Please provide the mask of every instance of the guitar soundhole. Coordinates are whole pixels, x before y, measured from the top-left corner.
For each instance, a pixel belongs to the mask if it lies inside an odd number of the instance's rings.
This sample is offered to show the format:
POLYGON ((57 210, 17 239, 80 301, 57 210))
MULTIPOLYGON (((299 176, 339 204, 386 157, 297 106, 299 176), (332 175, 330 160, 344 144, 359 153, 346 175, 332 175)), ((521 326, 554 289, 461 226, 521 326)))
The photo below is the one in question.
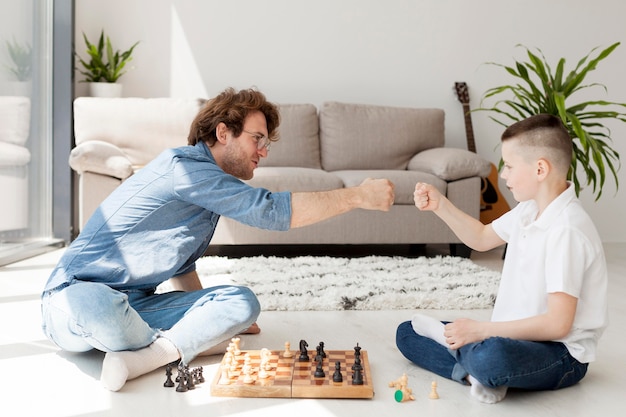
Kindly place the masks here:
POLYGON ((495 204, 498 200, 498 196, 497 192, 495 188, 487 178, 482 178, 482 193, 483 201, 488 204, 495 204))

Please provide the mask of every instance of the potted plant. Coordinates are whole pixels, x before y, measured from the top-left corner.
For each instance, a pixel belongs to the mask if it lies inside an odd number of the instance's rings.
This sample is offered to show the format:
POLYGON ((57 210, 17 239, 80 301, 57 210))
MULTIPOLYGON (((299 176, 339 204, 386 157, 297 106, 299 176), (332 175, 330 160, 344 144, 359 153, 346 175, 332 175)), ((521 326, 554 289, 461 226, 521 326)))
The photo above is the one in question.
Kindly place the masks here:
POLYGON ((601 99, 581 101, 572 104, 574 94, 584 90, 599 88, 608 91, 602 83, 582 84, 588 73, 596 69, 598 63, 611 54, 621 44, 617 42, 592 57, 598 48, 593 49, 577 63, 576 67, 568 73, 565 70, 565 59, 561 58, 553 71, 542 52, 537 48, 538 55, 523 45, 518 45, 526 50, 528 61, 516 61, 512 67, 492 62, 488 63, 502 68, 516 79, 516 83, 492 88, 484 92, 479 111, 489 111, 497 114, 489 118, 506 127, 515 122, 536 114, 547 113, 560 117, 569 132, 574 144, 574 151, 569 177, 575 186, 576 192, 579 196, 582 185, 591 185, 597 201, 601 196, 608 169, 615 180, 617 189, 619 185, 617 173, 620 167, 619 153, 611 147, 611 132, 604 122, 611 119, 626 122, 626 113, 622 112, 626 104, 608 101, 601 99), (484 101, 493 97, 499 98, 492 107, 484 107, 484 101), (582 179, 578 175, 585 175, 582 179))
POLYGON ((87 49, 86 51, 89 57, 88 61, 84 60, 77 55, 79 61, 84 70, 79 70, 85 77, 84 82, 90 83, 90 89, 91 95, 104 96, 121 96, 121 84, 118 83, 118 79, 125 73, 124 69, 126 65, 132 58, 132 52, 139 42, 137 42, 124 52, 117 50, 114 52, 109 36, 105 36, 103 29, 97 44, 91 43, 83 32, 83 36, 87 49), (113 87, 113 92, 102 92, 101 89, 113 87))
POLYGON ((11 65, 6 66, 11 74, 16 78, 14 83, 15 94, 23 96, 30 96, 30 86, 32 74, 32 47, 27 43, 23 45, 19 44, 13 37, 12 41, 6 41, 6 45, 9 56, 11 60, 11 65))

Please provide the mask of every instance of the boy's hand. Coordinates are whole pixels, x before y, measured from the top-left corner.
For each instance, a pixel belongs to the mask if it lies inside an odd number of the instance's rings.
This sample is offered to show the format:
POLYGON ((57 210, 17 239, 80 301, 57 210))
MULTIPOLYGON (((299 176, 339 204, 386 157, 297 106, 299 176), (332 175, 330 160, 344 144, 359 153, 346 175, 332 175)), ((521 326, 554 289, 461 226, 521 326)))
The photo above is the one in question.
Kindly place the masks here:
POLYGON ((423 183, 417 183, 415 187, 414 196, 414 201, 416 206, 419 210, 426 211, 434 211, 439 208, 439 204, 441 200, 441 193, 433 186, 429 184, 423 183))
POLYGON ((445 325, 444 336, 445 337, 450 349, 456 350, 470 343, 476 343, 484 340, 485 336, 483 326, 483 322, 465 318, 461 318, 445 325))

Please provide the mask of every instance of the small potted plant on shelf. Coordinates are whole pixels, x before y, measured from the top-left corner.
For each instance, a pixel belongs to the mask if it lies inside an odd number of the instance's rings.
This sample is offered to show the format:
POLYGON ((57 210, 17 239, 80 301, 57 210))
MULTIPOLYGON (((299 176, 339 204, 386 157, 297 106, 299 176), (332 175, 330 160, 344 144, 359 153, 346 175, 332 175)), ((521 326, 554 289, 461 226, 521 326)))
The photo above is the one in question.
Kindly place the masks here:
POLYGON ((620 167, 619 153, 611 147, 611 132, 605 121, 614 120, 626 122, 625 103, 608 101, 603 98, 593 98, 590 92, 580 94, 580 91, 598 88, 606 92, 606 87, 600 83, 582 84, 589 72, 595 70, 598 64, 612 53, 621 43, 617 42, 602 50, 593 57, 596 48, 579 60, 575 68, 567 73, 565 69, 565 58, 560 58, 554 72, 539 49, 537 54, 521 45, 526 50, 528 61, 515 61, 512 67, 492 62, 488 64, 499 66, 516 79, 514 84, 506 85, 490 88, 484 93, 479 111, 488 111, 494 113, 490 118, 505 127, 515 122, 533 115, 544 113, 559 116, 569 132, 575 149, 569 175, 578 195, 583 186, 591 186, 597 200, 601 197, 608 170, 612 175, 618 188, 618 171, 620 167), (485 99, 497 97, 497 101, 490 107, 484 105, 485 99), (575 92, 587 100, 572 103, 575 92))
POLYGON ((102 30, 97 44, 91 43, 83 32, 83 36, 87 49, 86 51, 90 59, 85 60, 76 54, 79 62, 84 69, 78 71, 85 76, 84 82, 89 82, 90 96, 109 97, 117 97, 121 96, 121 85, 118 81, 120 77, 124 74, 126 65, 132 58, 133 51, 139 42, 137 42, 124 52, 118 50, 114 51, 109 37, 104 35, 106 34, 102 30))

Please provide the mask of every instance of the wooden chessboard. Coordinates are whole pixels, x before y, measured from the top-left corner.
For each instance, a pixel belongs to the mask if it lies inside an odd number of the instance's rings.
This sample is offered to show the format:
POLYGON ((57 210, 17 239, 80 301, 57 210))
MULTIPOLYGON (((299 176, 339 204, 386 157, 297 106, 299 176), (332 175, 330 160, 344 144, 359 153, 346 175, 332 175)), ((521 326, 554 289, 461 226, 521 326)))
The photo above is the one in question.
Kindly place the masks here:
POLYGON ((236 356, 236 365, 232 366, 228 372, 223 372, 225 360, 223 359, 211 385, 211 392, 212 396, 233 397, 313 398, 372 398, 374 393, 367 351, 360 350, 363 381, 363 385, 353 385, 352 380, 354 360, 354 350, 326 350, 327 357, 323 361, 323 369, 326 377, 314 377, 317 364, 313 359, 316 351, 309 351, 310 360, 306 362, 298 362, 299 351, 292 351, 293 357, 285 358, 282 351, 270 351, 269 360, 271 367, 267 372, 268 378, 259 378, 259 368, 261 361, 261 350, 247 350, 236 356), (242 370, 246 353, 249 355, 252 368, 251 383, 243 383, 244 377, 242 370), (336 361, 340 362, 343 382, 333 382, 333 375, 335 371, 335 365, 336 361))

